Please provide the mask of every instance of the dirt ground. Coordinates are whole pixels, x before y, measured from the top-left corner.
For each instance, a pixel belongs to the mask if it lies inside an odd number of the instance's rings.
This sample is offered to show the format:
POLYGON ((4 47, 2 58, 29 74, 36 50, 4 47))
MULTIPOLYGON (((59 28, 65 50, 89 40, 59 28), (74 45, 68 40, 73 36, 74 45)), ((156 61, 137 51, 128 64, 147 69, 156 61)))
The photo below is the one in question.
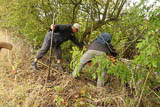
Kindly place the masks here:
POLYGON ((127 93, 123 86, 122 88, 119 81, 109 80, 113 82, 110 82, 104 87, 99 88, 95 86, 95 81, 87 79, 82 76, 78 79, 74 79, 71 77, 69 72, 60 72, 55 69, 52 63, 51 81, 46 81, 48 69, 46 65, 47 65, 47 58, 44 58, 43 64, 39 63, 40 70, 37 72, 30 69, 30 65, 33 59, 34 55, 31 51, 32 49, 30 45, 26 41, 16 37, 13 37, 14 33, 9 33, 9 31, 4 29, 0 31, 0 41, 6 41, 13 44, 13 50, 9 51, 3 48, 0 53, 0 107, 8 106, 9 107, 119 107, 126 107, 125 98, 127 93))

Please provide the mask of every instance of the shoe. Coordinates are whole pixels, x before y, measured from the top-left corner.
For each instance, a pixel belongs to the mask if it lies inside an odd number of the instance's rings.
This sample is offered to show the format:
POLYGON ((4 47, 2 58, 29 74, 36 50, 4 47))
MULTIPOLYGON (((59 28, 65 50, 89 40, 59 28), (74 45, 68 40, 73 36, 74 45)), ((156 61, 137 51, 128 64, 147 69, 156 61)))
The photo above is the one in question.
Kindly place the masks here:
POLYGON ((34 70, 38 70, 37 63, 38 62, 32 62, 31 67, 30 68, 34 70))

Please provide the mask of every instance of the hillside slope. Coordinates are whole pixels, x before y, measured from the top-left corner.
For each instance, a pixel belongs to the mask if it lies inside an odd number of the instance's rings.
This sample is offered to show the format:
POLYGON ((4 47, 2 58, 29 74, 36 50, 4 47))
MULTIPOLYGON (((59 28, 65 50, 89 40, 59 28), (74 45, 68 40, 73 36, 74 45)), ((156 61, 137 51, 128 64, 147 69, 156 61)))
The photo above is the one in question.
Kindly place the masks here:
POLYGON ((26 43, 25 40, 21 40, 20 38, 12 37, 14 35, 6 30, 0 30, 0 41, 8 41, 14 45, 13 51, 9 51, 4 49, 1 50, 0 55, 0 106, 2 107, 4 106, 15 107, 19 106, 24 107, 106 107, 104 106, 111 107, 126 107, 126 102, 125 100, 127 95, 127 91, 124 87, 120 87, 120 82, 117 80, 110 80, 106 86, 102 88, 97 88, 95 85, 95 81, 87 79, 82 76, 78 79, 73 79, 68 72, 63 73, 58 71, 54 69, 54 64, 52 67, 51 80, 46 82, 47 73, 48 71, 47 66, 47 57, 42 62, 46 63, 46 64, 39 64, 41 70, 37 72, 30 70, 30 64, 34 57, 31 52, 31 46, 26 43))

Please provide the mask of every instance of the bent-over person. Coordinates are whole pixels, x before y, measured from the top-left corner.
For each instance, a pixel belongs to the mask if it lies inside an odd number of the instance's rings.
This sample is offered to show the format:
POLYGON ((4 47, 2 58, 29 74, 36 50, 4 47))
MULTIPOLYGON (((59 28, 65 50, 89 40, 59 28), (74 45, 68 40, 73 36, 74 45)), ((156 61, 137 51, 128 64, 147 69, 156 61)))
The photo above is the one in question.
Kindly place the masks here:
MULTIPOLYGON (((117 53, 113 47, 111 43, 112 37, 109 33, 103 32, 105 33, 103 33, 96 38, 96 39, 92 41, 90 45, 88 46, 87 50, 83 55, 80 60, 78 72, 80 73, 82 70, 82 69, 85 65, 86 64, 89 62, 91 62, 92 58, 96 56, 101 56, 106 54, 109 55, 109 54, 113 56, 114 57, 118 56, 117 55, 117 53)), ((103 80, 99 77, 98 76, 97 85, 98 86, 103 86, 104 84, 104 80, 103 80)), ((77 70, 76 67, 72 73, 72 75, 74 78, 77 77, 77 70)), ((102 71, 101 76, 103 78, 104 78, 106 74, 107 68, 106 68, 102 71)))
POLYGON ((76 38, 74 33, 79 31, 80 29, 80 25, 77 23, 73 24, 74 25, 70 24, 59 24, 53 25, 52 23, 51 28, 50 30, 45 37, 44 41, 41 48, 35 57, 34 61, 31 65, 31 68, 35 70, 38 70, 37 63, 38 60, 40 59, 46 54, 50 47, 51 40, 52 30, 54 31, 53 41, 52 42, 53 46, 54 54, 56 61, 58 69, 59 70, 63 70, 60 64, 61 64, 62 59, 62 55, 61 44, 65 42, 66 41, 70 40, 76 45, 80 48, 84 47, 83 46, 82 43, 78 42, 78 40, 76 38))

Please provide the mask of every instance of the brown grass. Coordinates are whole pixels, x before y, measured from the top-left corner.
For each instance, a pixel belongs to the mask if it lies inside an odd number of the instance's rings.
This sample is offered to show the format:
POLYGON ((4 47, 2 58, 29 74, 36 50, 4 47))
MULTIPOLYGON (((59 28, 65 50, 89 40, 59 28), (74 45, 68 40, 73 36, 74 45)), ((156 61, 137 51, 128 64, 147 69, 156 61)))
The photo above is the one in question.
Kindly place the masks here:
MULTIPOLYGON (((9 41, 15 45, 12 51, 2 50, 0 54, 0 91, 0 107, 6 106, 11 107, 18 107, 16 106, 25 107, 127 107, 126 100, 128 94, 125 88, 121 86, 119 81, 115 79, 111 81, 105 87, 101 88, 97 88, 95 85, 95 81, 90 81, 82 77, 82 76, 78 79, 73 79, 68 72, 63 73, 52 70, 51 76, 52 80, 47 82, 45 81, 47 76, 47 67, 39 63, 41 70, 37 72, 30 70, 30 65, 34 57, 30 51, 31 50, 30 46, 25 42, 19 38, 14 39, 9 39, 9 41)), ((5 32, 1 30, 0 37, 1 40, 5 40, 5 32)), ((10 34, 7 34, 8 38, 10 38, 14 35, 10 34)), ((47 57, 45 57, 43 62, 47 62, 47 57)), ((52 69, 54 69, 54 65, 52 65, 52 69)))

